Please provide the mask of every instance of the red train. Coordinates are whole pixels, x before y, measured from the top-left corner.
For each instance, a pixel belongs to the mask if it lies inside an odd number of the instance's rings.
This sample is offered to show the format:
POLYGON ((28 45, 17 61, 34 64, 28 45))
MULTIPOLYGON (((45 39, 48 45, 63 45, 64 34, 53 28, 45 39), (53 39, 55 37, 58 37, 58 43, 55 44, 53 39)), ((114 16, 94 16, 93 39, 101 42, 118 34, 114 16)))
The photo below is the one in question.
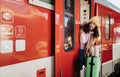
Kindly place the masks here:
POLYGON ((95 48, 96 56, 100 56, 101 58, 101 77, 106 77, 111 73, 113 72, 114 65, 120 61, 120 48, 119 50, 120 44, 120 10, 117 8, 113 6, 108 2, 103 0, 0 0, 0 77, 10 77, 8 76, 15 77, 79 77, 80 71, 79 66, 80 62, 79 60, 80 40, 80 25, 88 21, 92 16, 99 16, 100 20, 100 24, 99 29, 100 36, 98 40, 97 41, 95 48))

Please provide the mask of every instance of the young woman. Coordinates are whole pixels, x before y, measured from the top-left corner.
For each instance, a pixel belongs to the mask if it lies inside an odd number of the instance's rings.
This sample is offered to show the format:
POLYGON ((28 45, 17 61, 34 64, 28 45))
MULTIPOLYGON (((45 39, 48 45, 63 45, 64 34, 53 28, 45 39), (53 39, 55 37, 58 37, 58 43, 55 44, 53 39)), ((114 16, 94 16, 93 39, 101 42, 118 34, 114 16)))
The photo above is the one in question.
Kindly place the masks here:
POLYGON ((86 54, 86 56, 91 56, 89 55, 94 56, 94 51, 92 50, 94 46, 96 41, 99 36, 98 28, 99 24, 99 17, 97 16, 93 17, 92 17, 89 22, 90 23, 84 24, 86 25, 83 25, 80 32, 81 32, 80 35, 80 69, 82 69, 82 67, 85 63, 85 58, 84 60, 85 56, 84 54, 86 54))

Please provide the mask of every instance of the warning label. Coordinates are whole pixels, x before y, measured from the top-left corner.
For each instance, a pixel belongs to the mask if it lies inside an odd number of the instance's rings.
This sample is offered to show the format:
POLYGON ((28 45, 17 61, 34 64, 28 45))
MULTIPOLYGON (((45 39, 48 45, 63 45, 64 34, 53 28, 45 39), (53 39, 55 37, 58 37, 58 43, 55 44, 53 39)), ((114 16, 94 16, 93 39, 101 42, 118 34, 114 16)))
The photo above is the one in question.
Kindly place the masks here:
POLYGON ((3 53, 8 53, 13 52, 13 41, 11 40, 1 40, 0 45, 1 43, 0 48, 0 52, 3 53))
POLYGON ((0 27, 0 34, 1 36, 0 37, 3 38, 12 38, 13 36, 13 26, 8 24, 1 24, 0 27))
POLYGON ((9 23, 13 23, 14 21, 14 14, 11 10, 3 9, 1 11, 1 22, 9 23))
POLYGON ((25 51, 26 46, 25 48, 26 41, 24 40, 16 40, 16 47, 15 48, 17 52, 24 51, 25 51))
POLYGON ((15 27, 15 34, 16 38, 25 38, 26 36, 26 27, 24 26, 19 25, 15 27))

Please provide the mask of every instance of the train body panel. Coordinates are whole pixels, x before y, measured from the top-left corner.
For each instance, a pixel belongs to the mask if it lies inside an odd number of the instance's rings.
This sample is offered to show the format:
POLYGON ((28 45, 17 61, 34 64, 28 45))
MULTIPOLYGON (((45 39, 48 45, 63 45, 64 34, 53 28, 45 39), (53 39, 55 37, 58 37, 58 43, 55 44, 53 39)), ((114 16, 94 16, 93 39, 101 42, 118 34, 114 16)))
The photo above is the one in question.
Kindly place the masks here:
POLYGON ((1 55, 0 53, 1 57, 5 60, 1 63, 1 66, 4 65, 20 62, 33 59, 47 57, 52 55, 50 49, 52 48, 50 47, 51 41, 50 43, 51 37, 50 39, 51 32, 50 32, 52 20, 49 19, 52 19, 51 14, 55 14, 49 10, 34 6, 26 4, 28 3, 24 1, 23 2, 23 3, 19 5, 19 4, 14 3, 7 1, 3 1, 5 0, 1 1, 1 24, 0 22, 1 28, 1 55), (11 14, 11 21, 6 19, 5 21, 5 14, 7 15, 11 14), (10 47, 4 49, 4 47, 6 43, 8 43, 10 47), (8 33, 5 34, 3 33, 7 31, 7 29, 9 30, 8 33), (4 58, 4 57, 9 56, 8 58, 4 58), (2 29, 4 28, 5 30, 2 29), (11 7, 8 7, 9 6, 11 7))
MULTIPOLYGON (((54 75, 54 66, 53 68, 54 62, 54 38, 54 21, 55 23, 54 19, 55 17, 54 12, 55 11, 40 7, 28 2, 28 0, 4 0, 0 0, 0 68, 1 74, 0 72, 0 77, 9 77, 10 75, 14 77, 37 77, 41 77, 41 75, 39 76, 39 73, 43 72, 44 75, 45 73, 44 77, 53 77, 54 75), (44 71, 40 71, 43 69, 45 69, 44 71)), ((38 2, 39 4, 39 0, 35 0, 38 2)))
POLYGON ((3 77, 11 77, 9 76, 18 77, 54 77, 54 70, 53 72, 54 68, 54 57, 52 56, 53 57, 48 57, 40 59, 32 60, 20 63, 14 64, 8 66, 0 67, 0 76, 3 77))

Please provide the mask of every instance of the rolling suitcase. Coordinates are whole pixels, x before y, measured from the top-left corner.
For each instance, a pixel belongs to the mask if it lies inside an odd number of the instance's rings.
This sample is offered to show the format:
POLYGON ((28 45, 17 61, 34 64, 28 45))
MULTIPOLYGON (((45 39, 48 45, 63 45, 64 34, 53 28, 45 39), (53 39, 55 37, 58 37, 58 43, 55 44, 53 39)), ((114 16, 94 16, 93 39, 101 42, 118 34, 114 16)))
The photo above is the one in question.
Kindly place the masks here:
POLYGON ((101 65, 100 59, 101 58, 97 57, 91 56, 93 57, 88 57, 87 61, 86 70, 86 77, 99 77, 100 73, 99 75, 100 71, 100 63, 101 65))

